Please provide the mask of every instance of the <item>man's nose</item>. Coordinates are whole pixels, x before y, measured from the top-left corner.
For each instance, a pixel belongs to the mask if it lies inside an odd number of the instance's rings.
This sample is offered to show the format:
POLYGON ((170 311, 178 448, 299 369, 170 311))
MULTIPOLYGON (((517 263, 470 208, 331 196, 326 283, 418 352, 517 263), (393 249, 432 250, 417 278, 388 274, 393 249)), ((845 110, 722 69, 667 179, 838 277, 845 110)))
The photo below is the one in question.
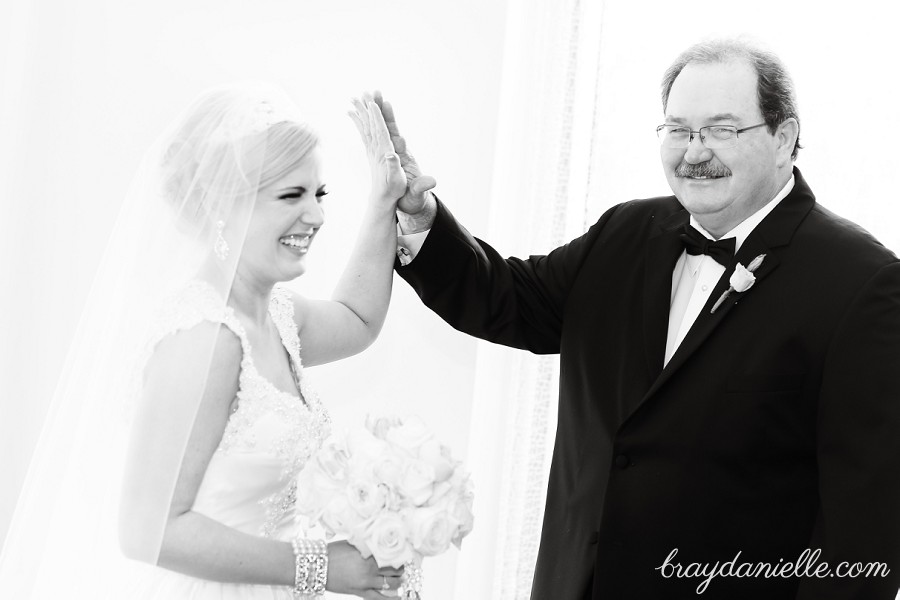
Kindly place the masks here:
POLYGON ((690 164, 697 164, 711 160, 713 154, 702 142, 699 132, 694 134, 684 155, 684 161, 690 164))

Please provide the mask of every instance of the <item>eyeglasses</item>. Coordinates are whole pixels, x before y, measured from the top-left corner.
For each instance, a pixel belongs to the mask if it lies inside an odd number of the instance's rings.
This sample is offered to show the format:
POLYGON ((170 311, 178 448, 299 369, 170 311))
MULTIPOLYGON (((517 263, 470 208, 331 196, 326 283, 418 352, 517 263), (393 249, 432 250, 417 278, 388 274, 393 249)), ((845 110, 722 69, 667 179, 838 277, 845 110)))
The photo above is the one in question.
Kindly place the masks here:
POLYGON ((739 129, 733 126, 725 125, 715 125, 702 127, 696 131, 692 130, 688 127, 679 125, 668 125, 664 124, 657 127, 656 131, 662 147, 674 149, 689 148, 695 134, 699 135, 702 144, 708 149, 722 149, 734 147, 737 143, 739 134, 766 125, 766 122, 739 129))

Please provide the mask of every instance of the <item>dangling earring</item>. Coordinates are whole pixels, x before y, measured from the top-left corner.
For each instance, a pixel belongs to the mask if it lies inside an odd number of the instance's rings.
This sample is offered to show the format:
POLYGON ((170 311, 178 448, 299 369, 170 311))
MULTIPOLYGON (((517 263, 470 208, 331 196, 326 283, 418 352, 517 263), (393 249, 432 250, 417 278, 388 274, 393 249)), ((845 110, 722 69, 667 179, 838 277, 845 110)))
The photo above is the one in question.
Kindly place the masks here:
POLYGON ((229 247, 225 239, 222 234, 225 226, 224 221, 220 220, 216 223, 217 234, 214 246, 214 252, 217 258, 223 261, 228 257, 229 247))

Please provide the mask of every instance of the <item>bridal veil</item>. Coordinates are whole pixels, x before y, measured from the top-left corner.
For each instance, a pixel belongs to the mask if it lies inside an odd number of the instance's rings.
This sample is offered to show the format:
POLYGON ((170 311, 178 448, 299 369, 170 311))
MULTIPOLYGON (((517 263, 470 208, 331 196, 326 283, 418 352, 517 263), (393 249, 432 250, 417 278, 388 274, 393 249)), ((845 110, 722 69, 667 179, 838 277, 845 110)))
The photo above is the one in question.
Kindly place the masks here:
MULTIPOLYGON (((288 144, 296 145, 298 128, 304 128, 292 104, 279 89, 262 84, 248 83, 211 90, 198 99, 160 138, 148 152, 125 199, 100 266, 59 382, 0 556, 0 598, 121 598, 134 571, 157 562, 176 480, 206 380, 188 395, 193 401, 168 402, 163 397, 147 403, 141 393, 142 370, 159 337, 160 307, 186 284, 203 264, 214 264, 220 298, 227 298, 258 189, 267 183, 267 172, 279 170, 271 161, 288 144), (125 559, 120 548, 121 532, 131 555, 140 561, 125 559)), ((216 336, 214 331, 201 353, 188 357, 191 364, 209 364, 216 336)))

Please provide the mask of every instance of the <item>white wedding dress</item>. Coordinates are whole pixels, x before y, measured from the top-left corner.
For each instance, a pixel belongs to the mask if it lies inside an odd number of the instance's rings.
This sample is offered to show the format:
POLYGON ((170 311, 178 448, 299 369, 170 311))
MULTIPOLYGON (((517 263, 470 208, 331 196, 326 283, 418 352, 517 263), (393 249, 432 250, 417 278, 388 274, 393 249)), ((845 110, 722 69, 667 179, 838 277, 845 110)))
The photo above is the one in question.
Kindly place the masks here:
MULTIPOLYGON (((300 343, 293 317, 293 305, 286 289, 275 287, 268 310, 288 354, 301 397, 281 391, 261 375, 254 364, 253 353, 242 323, 208 283, 193 281, 163 312, 153 339, 157 342, 167 336, 206 321, 224 324, 240 339, 243 351, 236 410, 230 415, 222 439, 211 460, 196 496, 192 510, 245 533, 288 542, 306 525, 295 514, 296 476, 306 462, 321 446, 331 429, 330 416, 304 378, 300 358, 300 343)), ((224 583, 199 579, 148 565, 133 580, 126 597, 157 600, 268 599, 290 600, 293 596, 289 587, 224 583)))

